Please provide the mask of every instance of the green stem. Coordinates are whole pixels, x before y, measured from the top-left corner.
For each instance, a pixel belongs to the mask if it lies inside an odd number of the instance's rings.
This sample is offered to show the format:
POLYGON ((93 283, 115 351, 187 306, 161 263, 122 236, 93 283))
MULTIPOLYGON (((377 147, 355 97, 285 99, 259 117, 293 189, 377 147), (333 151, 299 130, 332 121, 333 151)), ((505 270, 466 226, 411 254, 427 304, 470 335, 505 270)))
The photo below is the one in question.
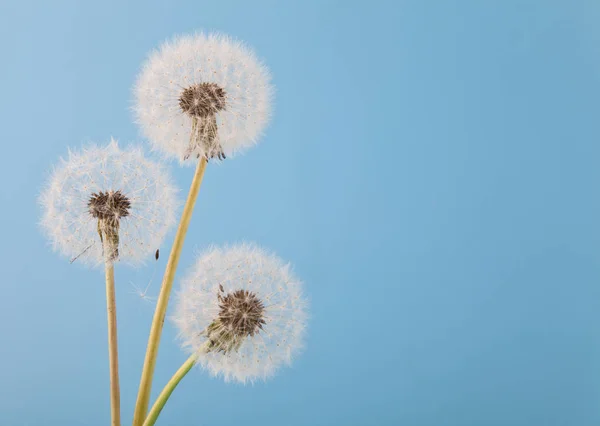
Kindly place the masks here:
POLYGON ((163 389, 156 400, 142 426, 151 426, 155 424, 158 417, 164 406, 179 383, 191 369, 195 363, 198 355, 195 353, 188 358, 172 377, 163 389))

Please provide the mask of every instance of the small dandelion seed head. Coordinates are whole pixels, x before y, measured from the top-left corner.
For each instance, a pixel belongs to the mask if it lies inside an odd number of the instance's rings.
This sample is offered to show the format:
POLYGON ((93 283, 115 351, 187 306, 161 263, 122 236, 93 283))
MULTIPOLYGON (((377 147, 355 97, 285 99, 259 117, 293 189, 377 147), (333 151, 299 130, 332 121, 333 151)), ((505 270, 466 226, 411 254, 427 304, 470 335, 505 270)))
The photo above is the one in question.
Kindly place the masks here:
POLYGON ((79 151, 70 151, 67 159, 62 159, 53 171, 39 198, 42 209, 41 226, 56 251, 78 262, 95 266, 101 265, 106 261, 122 260, 131 264, 139 264, 150 258, 175 221, 175 212, 177 205, 176 188, 172 185, 170 176, 161 164, 147 159, 139 147, 120 148, 116 141, 112 140, 105 146, 91 146, 79 151))
POLYGON ((184 279, 176 300, 176 311, 173 319, 179 330, 183 345, 187 350, 198 353, 198 363, 213 374, 223 376, 226 381, 235 380, 243 383, 269 377, 280 367, 290 363, 292 358, 302 347, 306 322, 306 300, 302 295, 301 284, 282 260, 253 244, 241 244, 225 248, 212 248, 199 257, 194 268, 184 279))

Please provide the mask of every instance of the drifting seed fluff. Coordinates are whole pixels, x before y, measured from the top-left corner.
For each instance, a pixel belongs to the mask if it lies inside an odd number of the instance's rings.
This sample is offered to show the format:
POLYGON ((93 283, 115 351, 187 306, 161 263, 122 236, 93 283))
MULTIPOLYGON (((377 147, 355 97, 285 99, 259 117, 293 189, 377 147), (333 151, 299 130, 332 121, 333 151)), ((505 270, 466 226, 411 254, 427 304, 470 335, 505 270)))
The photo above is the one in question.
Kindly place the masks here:
POLYGON ((273 91, 268 70, 245 45, 226 36, 215 34, 198 34, 179 37, 165 43, 156 51, 151 54, 138 77, 135 89, 135 114, 144 134, 158 151, 177 159, 183 164, 195 164, 195 159, 201 157, 223 159, 255 144, 265 128, 269 118, 273 91))
POLYGON ((243 383, 269 377, 281 366, 289 364, 302 345, 307 315, 307 303, 301 292, 301 282, 292 275, 289 264, 284 264, 282 260, 254 245, 243 244, 227 248, 213 248, 201 255, 192 270, 182 281, 182 289, 177 293, 176 309, 173 319, 178 328, 184 348, 198 354, 198 363, 216 376, 221 375, 226 381, 235 380, 243 383))
POLYGON ((43 208, 41 223, 55 250, 72 259, 96 266, 108 261, 122 260, 128 263, 137 264, 149 259, 155 252, 168 230, 175 223, 176 190, 163 166, 147 159, 139 148, 121 149, 114 139, 106 146, 92 146, 80 152, 70 151, 67 159, 61 159, 40 195, 40 202, 43 208))

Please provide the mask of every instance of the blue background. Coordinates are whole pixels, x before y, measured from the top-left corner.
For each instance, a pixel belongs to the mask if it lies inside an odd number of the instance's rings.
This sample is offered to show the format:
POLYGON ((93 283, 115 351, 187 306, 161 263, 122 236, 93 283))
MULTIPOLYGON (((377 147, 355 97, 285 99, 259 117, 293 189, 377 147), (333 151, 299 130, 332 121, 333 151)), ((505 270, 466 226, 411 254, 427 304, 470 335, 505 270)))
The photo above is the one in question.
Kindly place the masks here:
MULTIPOLYGON (((206 244, 254 240, 292 261, 305 282, 312 313, 306 350, 293 365, 268 382, 250 386, 230 385, 194 369, 177 390, 157 423, 164 425, 332 425, 583 426, 600 424, 600 55, 600 3, 590 0, 421 1, 219 1, 2 2, 0 13, 1 91, 0 193, 2 237, 0 245, 0 425, 109 425, 104 276, 52 254, 37 225, 40 212, 35 200, 51 167, 69 146, 116 137, 123 143, 139 140, 139 131, 132 121, 132 84, 147 53, 171 35, 202 29, 223 31, 248 42, 272 69, 277 90, 274 119, 262 143, 243 156, 208 169, 180 264, 182 272, 206 244)), ((130 424, 153 307, 132 293, 132 283, 143 286, 156 274, 149 292, 156 295, 171 239, 167 240, 161 259, 140 270, 117 268, 123 424, 130 424)), ((185 358, 170 325, 165 328, 155 380, 154 396, 185 358)), ((171 166, 184 195, 194 169, 171 166)))

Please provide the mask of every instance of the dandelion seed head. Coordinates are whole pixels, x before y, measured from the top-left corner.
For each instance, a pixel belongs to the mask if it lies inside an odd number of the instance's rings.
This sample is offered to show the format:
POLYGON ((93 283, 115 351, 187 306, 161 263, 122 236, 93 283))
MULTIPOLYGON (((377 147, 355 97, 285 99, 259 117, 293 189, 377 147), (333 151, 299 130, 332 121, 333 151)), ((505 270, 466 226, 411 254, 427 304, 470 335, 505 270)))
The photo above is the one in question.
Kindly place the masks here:
POLYGON ((257 143, 270 117, 273 88, 268 70, 256 57, 253 51, 240 42, 220 34, 198 34, 178 37, 165 43, 148 58, 136 82, 134 111, 143 133, 157 150, 170 157, 178 159, 182 164, 194 164, 197 157, 224 159, 257 143))
POLYGON ((120 148, 114 139, 106 146, 91 146, 80 151, 69 151, 68 158, 60 160, 40 194, 39 201, 42 207, 41 226, 55 250, 72 259, 94 266, 118 259, 131 264, 139 264, 151 256, 175 221, 175 210, 177 206, 176 190, 163 166, 146 158, 139 147, 120 148))
POLYGON ((283 365, 289 365, 302 346, 307 316, 307 303, 302 294, 302 285, 282 260, 253 244, 240 244, 225 248, 212 248, 200 256, 192 269, 182 281, 182 286, 177 296, 175 313, 173 319, 178 328, 182 344, 186 350, 198 353, 198 363, 213 375, 223 377, 227 381, 249 382, 270 377, 283 365))

